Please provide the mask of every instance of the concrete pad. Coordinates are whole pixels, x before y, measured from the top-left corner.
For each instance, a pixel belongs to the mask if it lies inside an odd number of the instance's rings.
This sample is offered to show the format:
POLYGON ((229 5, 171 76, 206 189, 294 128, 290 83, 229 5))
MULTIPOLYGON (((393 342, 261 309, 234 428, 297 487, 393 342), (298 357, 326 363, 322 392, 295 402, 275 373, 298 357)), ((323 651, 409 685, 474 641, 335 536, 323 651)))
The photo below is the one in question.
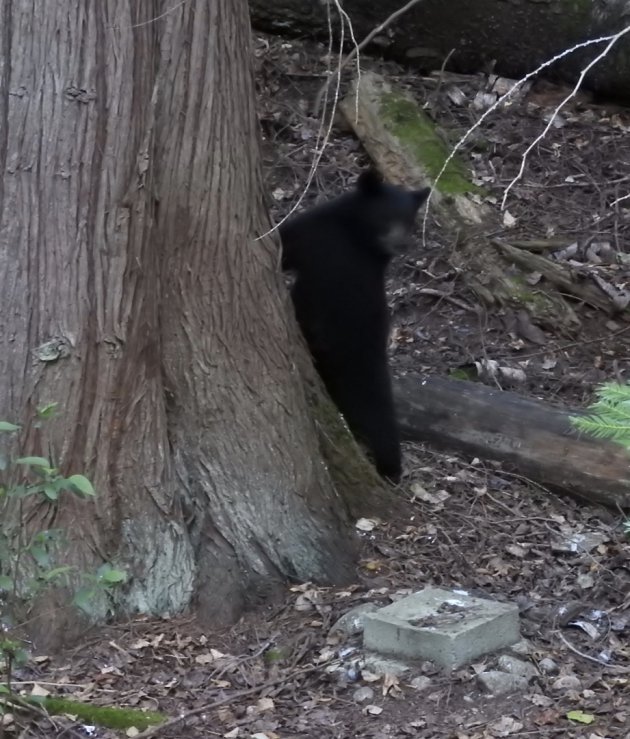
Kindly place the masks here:
POLYGON ((520 639, 518 610, 517 606, 471 596, 463 592, 434 588, 427 588, 364 616, 364 645, 366 649, 408 660, 430 660, 442 667, 449 669, 458 667, 480 656, 514 644, 520 639))

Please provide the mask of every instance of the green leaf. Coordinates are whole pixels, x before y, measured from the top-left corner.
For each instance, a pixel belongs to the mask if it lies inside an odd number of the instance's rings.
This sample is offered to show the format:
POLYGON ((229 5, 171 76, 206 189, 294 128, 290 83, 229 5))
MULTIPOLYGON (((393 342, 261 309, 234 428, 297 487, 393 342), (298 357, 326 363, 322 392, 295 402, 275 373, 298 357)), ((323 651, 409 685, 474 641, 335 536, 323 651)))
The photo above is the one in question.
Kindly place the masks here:
POLYGON ((44 572, 41 576, 45 581, 50 582, 59 577, 75 569, 71 566, 67 565, 68 566, 61 566, 44 572))
POLYGON ((102 579, 109 584, 116 584, 121 583, 126 581, 127 577, 126 572, 120 570, 112 569, 103 574, 102 579))
POLYGON ((26 497, 33 494, 37 490, 32 490, 30 486, 26 486, 21 484, 13 487, 8 490, 9 497, 17 498, 21 498, 26 497))
POLYGON ((14 424, 4 421, 0 421, 0 432, 13 432, 19 430, 20 427, 14 424))
POLYGON ((37 410, 37 414, 40 418, 44 419, 48 419, 54 416, 57 408, 58 404, 57 402, 53 402, 40 406, 37 410))
POLYGON ((46 484, 42 486, 43 490, 42 491, 44 495, 48 500, 52 501, 56 501, 59 496, 59 491, 57 486, 53 484, 46 484))
POLYGON ((44 544, 47 544, 51 542, 56 542, 61 540, 64 534, 64 529, 49 529, 47 530, 42 530, 36 533, 33 538, 33 541, 44 544))
POLYGON ((69 484, 77 493, 86 497, 90 497, 95 496, 95 491, 90 481, 85 476, 78 474, 68 477, 65 482, 69 484))
POLYGON ((38 544, 33 544, 29 549, 30 554, 35 560, 40 567, 44 568, 48 568, 50 564, 50 560, 49 555, 45 547, 38 544))
POLYGON ((127 575, 125 571, 120 570, 113 568, 111 564, 106 563, 99 567, 96 574, 99 581, 108 584, 117 584, 126 581, 127 575))
POLYGON ((11 692, 6 684, 2 683, 0 683, 0 693, 3 694, 10 694, 10 692, 11 692))
POLYGON ((50 469, 50 465, 49 461, 45 458, 36 456, 29 456, 25 457, 22 457, 15 460, 15 463, 28 466, 34 466, 46 468, 50 469))
POLYGON ((90 604, 94 597, 96 592, 95 588, 86 586, 79 589, 75 594, 73 600, 73 604, 88 614, 90 611, 90 604))
POLYGON ((0 575, 0 590, 9 591, 13 589, 13 583, 12 579, 8 576, 4 575, 0 575))
POLYGON ((574 711, 569 711, 566 715, 569 720, 578 722, 584 724, 591 724, 595 719, 594 715, 586 713, 580 710, 572 710, 574 711))
POLYGON ((20 666, 24 665, 28 662, 29 658, 29 654, 27 650, 23 648, 19 648, 14 654, 14 661, 16 665, 20 666))

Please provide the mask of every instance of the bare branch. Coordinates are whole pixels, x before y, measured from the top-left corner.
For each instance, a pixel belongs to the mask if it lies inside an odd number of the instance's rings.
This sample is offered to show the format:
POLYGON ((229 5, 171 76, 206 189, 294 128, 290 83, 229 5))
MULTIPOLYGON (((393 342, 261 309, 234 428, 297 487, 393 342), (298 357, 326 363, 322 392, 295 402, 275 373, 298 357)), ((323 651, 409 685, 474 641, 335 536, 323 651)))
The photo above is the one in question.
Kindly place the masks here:
MULTIPOLYGON (((433 190, 438 182, 457 153, 475 130, 479 128, 486 118, 508 99, 525 83, 556 62, 574 52, 593 45, 608 42, 605 54, 609 50, 611 43, 615 43, 621 36, 630 31, 628 26, 619 33, 587 40, 561 52, 547 60, 518 80, 483 113, 480 117, 464 134, 455 145, 445 160, 433 184, 431 194, 428 199, 422 223, 422 234, 423 244, 426 240, 426 232, 428 211, 433 190)), ((592 63, 596 63, 601 57, 597 57, 592 63)))
MULTIPOLYGON (((397 19, 417 4, 422 0, 410 0, 408 3, 397 10, 376 27, 357 45, 355 40, 355 46, 339 66, 336 71, 336 75, 340 75, 343 70, 356 55, 357 58, 357 74, 360 75, 359 60, 359 54, 373 39, 377 35, 383 31, 397 19)), ((322 101, 322 97, 333 79, 328 79, 320 89, 316 96, 313 108, 314 115, 318 115, 322 101)))
POLYGON ((581 72, 571 92, 557 105, 541 133, 534 139, 526 149, 522 157, 518 173, 507 186, 504 192, 501 204, 501 210, 504 209, 508 194, 514 185, 520 180, 523 175, 528 155, 537 144, 544 138, 554 122, 558 114, 571 98, 575 96, 589 70, 606 56, 617 41, 630 31, 630 26, 628 26, 610 38, 608 43, 602 52, 592 59, 581 72))

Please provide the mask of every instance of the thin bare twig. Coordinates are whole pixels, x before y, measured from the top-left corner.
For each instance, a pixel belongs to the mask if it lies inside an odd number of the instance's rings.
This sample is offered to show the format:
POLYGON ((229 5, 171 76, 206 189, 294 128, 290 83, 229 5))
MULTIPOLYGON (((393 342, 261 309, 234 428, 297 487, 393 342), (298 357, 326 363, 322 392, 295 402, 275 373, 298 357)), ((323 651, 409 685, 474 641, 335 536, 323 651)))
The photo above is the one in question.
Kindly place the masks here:
POLYGON ((630 32, 630 26, 627 26, 616 34, 609 38, 606 47, 583 68, 573 88, 556 107, 549 118, 546 125, 542 131, 530 144, 522 155, 519 170, 517 174, 505 188, 501 204, 501 211, 505 208, 508 195, 513 186, 520 180, 524 172, 527 159, 529 154, 540 141, 543 140, 549 130, 560 112, 570 99, 574 97, 580 88, 585 77, 589 70, 600 61, 607 56, 612 47, 625 35, 630 32))
MULTIPOLYGON (((256 238, 255 241, 260 241, 274 232, 298 209, 307 192, 314 177, 332 132, 334 117, 340 93, 340 74, 332 74, 331 79, 336 76, 337 80, 332 108, 327 125, 324 114, 320 123, 315 146, 315 154, 307 180, 298 199, 287 214, 276 224, 264 233, 256 238)), ((341 25, 339 48, 338 64, 342 64, 342 59, 345 28, 345 22, 349 24, 351 38, 355 41, 352 26, 349 17, 342 7, 339 0, 333 0, 339 16, 341 25)), ((329 5, 327 3, 329 43, 329 59, 331 54, 333 36, 329 5)))
POLYGON ((338 66, 335 72, 324 84, 317 93, 313 108, 313 114, 318 117, 321 106, 322 98, 334 77, 340 75, 343 70, 355 56, 359 54, 375 36, 383 31, 397 19, 422 0, 410 0, 407 4, 397 10, 375 28, 357 45, 353 48, 342 62, 338 66))
POLYGON ((589 655, 580 651, 569 642, 560 631, 557 631, 556 634, 568 649, 569 649, 574 653, 582 658, 606 668, 618 668, 618 666, 612 665, 606 662, 595 657, 589 655))
POLYGON ((111 26, 111 29, 116 30, 126 30, 138 28, 154 23, 170 14, 188 2, 188 0, 182 0, 175 5, 167 9, 166 11, 159 15, 151 18, 149 20, 132 25, 126 26, 119 26, 115 25, 111 26))
MULTIPOLYGON (((543 62, 511 85, 508 90, 495 101, 460 138, 451 150, 434 180, 430 195, 427 200, 422 222, 422 244, 426 243, 426 229, 430 205, 434 189, 446 170, 450 163, 469 138, 482 123, 523 85, 542 71, 561 59, 578 50, 601 43, 608 42, 605 52, 630 29, 630 27, 618 33, 587 40, 576 44, 570 48, 566 49, 543 62)), ((598 55, 588 67, 589 68, 602 57, 598 55)))
MULTIPOLYGON (((137 735, 137 739, 148 739, 156 736, 163 731, 202 713, 207 713, 241 698, 258 693, 264 689, 278 685, 287 682, 296 677, 295 673, 288 674, 268 681, 260 685, 238 691, 209 703, 186 712, 163 723, 157 726, 153 726, 137 735)), ((314 665, 299 671, 298 676, 303 676, 321 669, 326 665, 324 663, 319 665, 314 665)))

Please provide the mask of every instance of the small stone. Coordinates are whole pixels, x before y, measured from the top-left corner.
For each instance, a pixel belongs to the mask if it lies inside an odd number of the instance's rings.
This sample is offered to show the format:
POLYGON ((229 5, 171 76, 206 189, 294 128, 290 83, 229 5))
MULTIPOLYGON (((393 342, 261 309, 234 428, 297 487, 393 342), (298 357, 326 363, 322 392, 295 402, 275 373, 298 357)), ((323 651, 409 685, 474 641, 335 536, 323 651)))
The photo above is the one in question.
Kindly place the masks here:
POLYGON ((379 715, 383 712, 383 708, 381 706, 373 705, 368 705, 364 710, 365 713, 369 715, 379 715))
POLYGON ((422 691, 427 689, 431 684, 431 679, 425 676, 417 676, 410 681, 409 685, 413 688, 418 691, 422 691))
POLYGON ((577 676, 573 675, 565 675, 556 679, 552 685, 552 688, 558 690, 579 690, 581 687, 581 682, 577 676))
POLYGON ((528 680, 520 675, 513 675, 497 670, 492 670, 478 674, 477 679, 485 691, 491 694, 496 695, 511 693, 526 690, 528 686, 528 680))
POLYGON ((328 635, 330 636, 336 633, 341 633, 348 637, 362 633, 364 628, 364 620, 365 614, 370 613, 378 609, 374 603, 362 603, 351 609, 341 616, 335 623, 330 630, 328 635))
POLYGON ((501 655, 498 660, 499 669, 512 675, 519 675, 525 678, 528 682, 539 675, 536 668, 530 663, 508 655, 501 655))
POLYGON ((374 695, 373 689, 367 686, 363 686, 354 691, 353 698, 356 702, 361 703, 373 699, 374 695))
POLYGON ((515 644, 510 647, 510 651, 521 656, 527 656, 531 651, 531 645, 529 641, 525 639, 521 639, 515 644))
POLYGON ((548 657, 541 659, 538 664, 539 670, 543 673, 549 675, 557 674, 559 670, 558 666, 554 660, 548 657))
POLYGON ((410 671, 410 667, 404 663, 389 659, 383 658, 375 654, 368 653, 365 655, 364 668, 378 675, 383 675, 387 674, 401 676, 410 671))

